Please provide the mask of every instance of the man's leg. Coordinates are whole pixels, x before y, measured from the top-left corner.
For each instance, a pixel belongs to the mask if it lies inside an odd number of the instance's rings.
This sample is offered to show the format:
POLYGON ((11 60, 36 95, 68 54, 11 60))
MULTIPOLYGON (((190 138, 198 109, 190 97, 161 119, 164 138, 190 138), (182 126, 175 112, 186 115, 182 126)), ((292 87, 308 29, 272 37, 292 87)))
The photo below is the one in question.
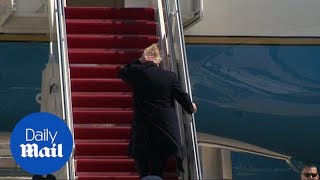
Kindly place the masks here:
POLYGON ((145 176, 148 176, 149 174, 149 162, 148 158, 142 156, 142 157, 137 158, 134 160, 136 168, 141 178, 145 176))
POLYGON ((150 175, 153 175, 158 176, 162 178, 163 178, 163 174, 168 158, 167 156, 156 156, 151 159, 150 160, 150 175))

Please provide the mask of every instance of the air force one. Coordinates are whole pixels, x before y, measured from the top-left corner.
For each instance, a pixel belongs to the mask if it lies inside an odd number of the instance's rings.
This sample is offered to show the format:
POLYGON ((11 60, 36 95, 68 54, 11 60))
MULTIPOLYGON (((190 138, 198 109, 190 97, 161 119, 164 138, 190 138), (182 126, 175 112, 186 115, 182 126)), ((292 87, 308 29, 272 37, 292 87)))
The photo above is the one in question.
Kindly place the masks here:
POLYGON ((230 138, 256 145, 270 150, 290 156, 295 159, 320 164, 319 130, 320 122, 320 63, 319 46, 283 46, 261 45, 187 45, 187 49, 190 75, 195 100, 199 106, 199 111, 196 115, 197 119, 197 128, 202 132, 230 138))
MULTIPOLYGON (((223 179, 249 180, 258 178, 259 180, 296 179, 300 168, 304 163, 309 162, 320 166, 320 147, 319 143, 320 111, 320 45, 318 35, 308 38, 313 43, 306 43, 298 38, 294 39, 296 43, 281 43, 295 36, 280 34, 285 36, 280 39, 278 44, 268 43, 246 43, 246 37, 232 43, 205 40, 195 43, 191 40, 186 41, 187 62, 193 97, 198 107, 198 111, 195 115, 201 160, 206 177, 219 177, 215 174, 227 174, 223 179)), ((5 103, 0 104, 2 122, 1 131, 10 131, 16 121, 28 112, 38 111, 39 106, 35 101, 35 97, 41 88, 41 79, 39 75, 48 61, 49 42, 35 42, 27 44, 26 42, 9 42, 0 42, 0 66, 4 68, 0 73, 0 79, 4 81, 0 84, 1 98, 5 103), (30 77, 24 78, 25 70, 22 66, 17 66, 26 56, 33 60, 26 63, 30 72, 30 77), (30 106, 22 104, 20 102, 30 102, 30 106), (14 107, 14 113, 7 107, 14 107)), ((0 33, 6 34, 0 37, 6 38, 9 33, 14 41, 19 37, 26 41, 27 37, 20 34, 49 34, 50 30, 48 16, 55 17, 47 11, 48 1, 36 0, 0 0, 0 33)), ((215 18, 222 17, 224 8, 219 11, 210 10, 213 6, 205 4, 203 21, 218 22, 215 18), (211 17, 213 11, 218 13, 211 17)), ((230 35, 229 40, 237 39, 233 36, 252 36, 254 40, 263 40, 263 34, 259 36, 237 33, 237 28, 231 29, 236 33, 220 33, 221 37, 230 35)), ((205 29, 210 29, 208 36, 216 36, 214 29, 222 29, 222 22, 219 27, 206 23, 205 29)), ((302 7, 291 1, 278 1, 284 5, 291 5, 298 9, 302 7)), ((144 4, 145 0, 131 0, 123 4, 144 4)), ((190 36, 205 39, 202 34, 193 31, 190 36)), ((306 30, 307 35, 320 32, 317 28, 306 30)), ((233 9, 244 8, 241 4, 231 3, 233 9)), ((187 7, 182 3, 191 2, 203 2, 195 0, 187 1, 181 1, 181 7, 187 7)), ((303 2, 307 8, 318 7, 309 3, 303 2)), ((211 4, 215 1, 206 0, 202 3, 211 4)), ((234 11, 225 13, 230 15, 239 13, 234 11)), ((220 7, 223 3, 216 3, 214 7, 220 7)), ((303 23, 315 23, 311 19, 303 23)), ((282 13, 293 13, 291 9, 282 13)), ((258 13, 255 17, 259 19, 262 15, 258 13)), ((184 18, 194 17, 192 13, 184 18)), ((231 24, 227 18, 222 21, 231 24)), ((244 21, 239 24, 245 26, 244 21)), ((277 25, 282 27, 285 23, 277 25)))

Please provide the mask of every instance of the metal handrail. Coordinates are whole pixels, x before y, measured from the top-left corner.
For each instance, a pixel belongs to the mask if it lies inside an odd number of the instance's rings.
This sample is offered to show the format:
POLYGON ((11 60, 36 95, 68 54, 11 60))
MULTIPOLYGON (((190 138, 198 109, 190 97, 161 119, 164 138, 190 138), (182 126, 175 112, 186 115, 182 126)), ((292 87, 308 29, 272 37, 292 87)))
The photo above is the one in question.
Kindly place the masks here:
MULTIPOLYGON (((180 5, 179 0, 175 0, 176 6, 176 12, 178 12, 174 14, 176 17, 179 24, 178 25, 179 39, 181 44, 180 45, 181 54, 182 58, 183 74, 185 85, 185 89, 189 94, 192 102, 192 93, 189 73, 188 68, 186 52, 185 45, 183 30, 183 26, 181 18, 180 7, 180 5)), ((192 114, 190 124, 190 129, 192 140, 193 149, 195 150, 194 159, 196 171, 196 178, 198 179, 202 179, 202 176, 201 171, 199 168, 201 167, 200 162, 200 158, 198 149, 198 145, 196 133, 195 123, 195 119, 194 114, 192 114)))
MULTIPOLYGON (((182 22, 180 14, 180 5, 178 0, 158 0, 158 5, 159 17, 160 21, 159 21, 161 33, 160 43, 161 41, 162 48, 166 48, 167 54, 167 58, 171 59, 171 64, 167 65, 166 63, 167 68, 174 70, 178 70, 174 67, 176 60, 175 58, 177 54, 181 55, 180 59, 181 59, 183 69, 178 69, 182 71, 182 74, 178 72, 180 74, 180 78, 184 78, 181 80, 186 83, 184 88, 190 95, 192 99, 192 96, 190 82, 188 69, 186 55, 184 39, 182 22), (170 29, 173 25, 169 18, 174 15, 177 19, 177 24, 175 24, 178 28, 178 34, 174 34, 170 29), (179 45, 181 54, 175 52, 174 41, 173 36, 178 36, 180 44, 179 45), (172 7, 170 9, 170 1, 175 3, 175 8, 174 13, 170 11, 172 7), (164 20, 169 21, 165 24, 164 20), (162 17, 164 13, 166 17, 162 17), (165 13, 163 11, 164 8, 165 13)), ((202 179, 200 160, 197 142, 194 115, 191 116, 191 121, 189 115, 183 114, 178 114, 178 118, 186 119, 190 120, 188 126, 184 128, 191 128, 188 130, 182 130, 190 133, 192 140, 192 147, 194 150, 194 155, 193 159, 195 167, 195 177, 191 177, 198 180, 202 179)))
MULTIPOLYGON (((160 31, 158 35, 159 36, 160 34, 160 43, 162 51, 162 56, 166 55, 169 56, 170 56, 169 52, 169 48, 168 43, 167 34, 165 26, 165 19, 163 11, 163 5, 162 0, 157 0, 158 14, 159 12, 159 19, 160 31)), ((167 62, 169 62, 168 60, 167 62)))
MULTIPOLYGON (((66 122, 71 132, 74 143, 74 134, 73 121, 72 108, 71 93, 70 72, 68 54, 67 38, 66 33, 64 10, 66 3, 62 0, 55 0, 55 13, 57 21, 57 36, 58 44, 60 73, 60 77, 61 88, 62 104, 63 118, 66 122)), ((75 148, 75 144, 73 143, 72 151, 71 156, 67 164, 67 173, 68 179, 76 179, 75 174, 74 156, 75 148)))

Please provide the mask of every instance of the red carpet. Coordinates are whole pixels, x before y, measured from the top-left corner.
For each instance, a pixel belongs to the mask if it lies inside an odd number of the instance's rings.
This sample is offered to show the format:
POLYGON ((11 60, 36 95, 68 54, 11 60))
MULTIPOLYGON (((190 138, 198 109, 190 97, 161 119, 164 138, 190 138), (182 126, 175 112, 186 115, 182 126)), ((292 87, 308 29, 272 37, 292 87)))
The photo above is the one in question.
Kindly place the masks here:
MULTIPOLYGON (((74 124, 76 151, 75 150, 76 166, 76 174, 79 180, 138 180, 139 177, 135 169, 133 159, 128 158, 127 155, 130 133, 130 125, 133 117, 132 104, 132 93, 129 86, 116 76, 119 67, 141 56, 144 48, 158 41, 156 34, 156 24, 154 21, 154 10, 149 8, 112 8, 66 7, 66 14, 67 38, 68 44, 70 68, 72 97, 74 124)), ((165 175, 165 179, 172 180, 177 180, 175 173, 175 161, 169 161, 165 175)))

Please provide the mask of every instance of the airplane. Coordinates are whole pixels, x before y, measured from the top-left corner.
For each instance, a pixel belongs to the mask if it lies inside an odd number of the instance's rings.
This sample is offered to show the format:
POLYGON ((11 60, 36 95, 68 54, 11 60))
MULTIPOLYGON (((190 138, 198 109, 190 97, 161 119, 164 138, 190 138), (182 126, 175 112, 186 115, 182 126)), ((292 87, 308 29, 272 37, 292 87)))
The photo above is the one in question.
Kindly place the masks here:
MULTIPOLYGON (((284 44, 260 43, 240 43, 236 41, 232 44, 204 43, 193 43, 187 40, 186 45, 189 72, 193 97, 199 108, 195 115, 195 119, 201 145, 208 135, 217 148, 232 150, 232 169, 234 173, 234 179, 250 178, 270 179, 266 172, 273 174, 273 177, 296 178, 298 169, 292 166, 301 167, 306 161, 320 165, 320 146, 318 142, 319 135, 320 99, 320 77, 319 44, 313 45, 307 43, 295 44, 284 44), (279 162, 275 157, 281 157, 285 160, 293 160, 289 163, 279 162), (237 147, 230 145, 240 143, 237 147), (271 158, 267 156, 258 156, 270 154, 271 158), (254 149, 259 153, 253 154, 254 149)), ((2 41, 0 45, 0 65, 3 69, 0 77, 3 81, 0 86, 2 103, 0 107, 2 120, 1 131, 10 131, 18 120, 24 116, 26 112, 37 111, 40 105, 36 102, 35 97, 40 91, 39 85, 41 77, 31 73, 31 78, 24 79, 25 70, 24 66, 17 66, 24 58, 33 59, 28 62, 23 62, 31 72, 42 71, 48 60, 49 46, 47 42, 10 42, 2 41), (8 81, 8 77, 20 77, 14 81, 8 81), (26 106, 18 102, 33 102, 26 106), (39 56, 33 57, 36 52, 39 56)), ((19 21, 15 16, 12 21, 2 22, 7 24, 0 28, 4 33, 10 30, 15 33, 22 31, 21 27, 16 27, 14 20, 19 21)), ((32 25, 25 25, 27 30, 38 29, 43 26, 41 24, 33 25, 35 16, 31 16, 30 21, 32 25)), ((37 18, 45 19, 47 15, 42 4, 37 8, 37 12, 43 12, 37 18)), ((49 31, 45 27, 42 31, 49 31)), ((317 37, 310 39, 317 41, 317 37)))

